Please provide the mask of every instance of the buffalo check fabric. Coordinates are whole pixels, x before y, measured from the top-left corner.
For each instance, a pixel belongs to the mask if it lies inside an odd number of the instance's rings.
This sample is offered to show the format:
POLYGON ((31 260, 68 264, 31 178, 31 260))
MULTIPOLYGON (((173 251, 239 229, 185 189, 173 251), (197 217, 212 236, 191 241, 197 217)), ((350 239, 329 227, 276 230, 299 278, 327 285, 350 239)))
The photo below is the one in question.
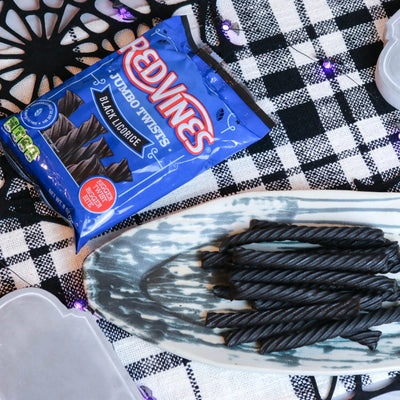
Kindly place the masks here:
MULTIPOLYGON (((262 187, 270 190, 311 189, 355 189, 354 179, 372 184, 378 179, 388 180, 399 174, 399 157, 398 150, 392 139, 396 135, 398 112, 381 99, 374 82, 375 65, 383 46, 383 36, 386 19, 400 6, 394 2, 360 1, 285 1, 232 2, 238 16, 240 28, 245 32, 247 42, 243 49, 236 51, 228 62, 229 67, 234 71, 251 91, 259 103, 274 119, 276 126, 265 139, 240 154, 258 173, 254 179, 262 187), (318 61, 322 59, 331 60, 333 67, 333 74, 326 74, 318 61)), ((245 179, 234 182, 238 186, 244 186, 245 179)), ((234 177, 233 165, 226 161, 227 165, 234 177)))
MULTIPOLYGON (((81 61, 85 58, 84 50, 89 39, 95 43, 109 42, 121 46, 133 39, 133 26, 144 28, 137 22, 148 24, 176 13, 189 15, 194 29, 223 60, 225 65, 251 93, 259 105, 275 122, 275 126, 265 138, 209 170, 141 212, 118 225, 99 240, 106 240, 122 230, 164 215, 220 197, 250 190, 344 189, 357 190, 357 181, 371 190, 380 190, 382 183, 390 182, 400 176, 399 112, 383 100, 376 87, 374 77, 376 63, 383 46, 385 23, 400 7, 400 1, 368 0, 280 0, 158 1, 128 0, 113 3, 131 11, 135 18, 121 21, 112 17, 116 10, 110 0, 93 1, 32 1, 43 8, 43 12, 55 9, 66 11, 70 6, 86 15, 90 14, 87 32, 80 26, 70 26, 63 43, 77 43, 75 51, 81 61), (226 19, 232 23, 232 30, 221 37, 218 24, 226 19), (322 69, 322 60, 330 60, 332 71, 322 69)), ((336 399, 370 399, 379 395, 388 397, 399 388, 398 372, 390 371, 369 375, 329 377, 321 376, 276 375, 223 368, 184 359, 128 334, 104 319, 97 322, 131 377, 139 385, 151 389, 158 400, 183 399, 187 400, 230 399, 259 399, 310 400, 328 397, 336 399)), ((96 245, 90 243, 76 255, 72 230, 46 206, 36 191, 9 166, 4 155, 0 152, 0 296, 27 286, 40 287, 53 293, 68 307, 72 307, 76 299, 86 299, 82 277, 82 263, 96 245)), ((10 47, 0 47, 0 112, 5 115, 30 101, 24 88, 28 81, 16 79, 15 88, 6 93, 11 77, 2 75, 1 69, 8 67, 6 54, 10 54, 10 47)), ((0 1, 0 15, 23 7, 22 2, 16 1, 0 1)), ((0 39, 13 32, 7 25, 0 28, 0 39)), ((23 13, 35 15, 40 11, 32 5, 23 13)), ((398 185, 389 186, 385 190, 399 190, 398 185)), ((18 25, 13 25, 13 29, 18 32, 18 25)))

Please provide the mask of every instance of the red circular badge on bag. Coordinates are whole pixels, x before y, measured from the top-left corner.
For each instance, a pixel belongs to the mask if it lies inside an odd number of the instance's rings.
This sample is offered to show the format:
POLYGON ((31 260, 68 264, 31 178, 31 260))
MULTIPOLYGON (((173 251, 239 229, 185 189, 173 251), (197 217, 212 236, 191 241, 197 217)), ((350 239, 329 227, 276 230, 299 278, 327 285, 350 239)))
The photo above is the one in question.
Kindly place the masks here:
POLYGON ((80 201, 84 208, 91 212, 97 213, 101 213, 106 211, 110 209, 115 202, 116 198, 116 191, 113 183, 109 180, 103 177, 96 177, 88 180, 82 185, 80 189, 79 196, 80 201))

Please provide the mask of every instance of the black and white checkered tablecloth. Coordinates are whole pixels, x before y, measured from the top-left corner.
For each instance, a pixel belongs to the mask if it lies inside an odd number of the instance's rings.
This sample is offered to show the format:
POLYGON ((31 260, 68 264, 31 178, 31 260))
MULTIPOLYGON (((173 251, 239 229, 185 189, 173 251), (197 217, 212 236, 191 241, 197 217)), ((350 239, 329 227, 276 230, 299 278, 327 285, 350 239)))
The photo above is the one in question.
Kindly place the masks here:
MULTIPOLYGON (((258 103, 277 124, 265 138, 206 172, 137 215, 118 225, 113 232, 209 200, 247 190, 341 189, 356 190, 367 186, 371 191, 399 190, 396 180, 400 175, 400 142, 398 136, 400 113, 383 100, 376 87, 374 79, 375 66, 383 45, 385 23, 400 7, 399 0, 281 0, 157 1, 131 0, 117 2, 135 16, 122 21, 110 0, 88 1, 32 1, 40 7, 16 0, 0 1, 0 115, 5 116, 17 111, 56 84, 132 40, 136 31, 174 13, 191 15, 194 29, 198 29, 201 37, 223 58, 229 68, 247 87, 258 103), (46 13, 57 15, 72 11, 75 15, 60 29, 64 35, 47 33, 52 46, 65 46, 67 68, 56 58, 44 62, 38 54, 36 63, 30 64, 21 55, 22 64, 15 65, 16 54, 29 53, 26 27, 33 21, 42 21, 46 13), (227 37, 218 32, 218 23, 226 18, 232 22, 232 30, 227 37), (329 59, 334 67, 332 75, 323 71, 320 59, 329 59), (57 77, 46 80, 50 73, 57 77)), ((0 296, 27 286, 38 286, 53 293, 70 308, 76 299, 85 299, 82 277, 82 262, 93 249, 90 243, 76 255, 72 230, 51 212, 32 188, 12 170, 1 152, 0 159, 2 186, 0 190, 0 296)), ((319 399, 328 394, 331 377, 278 376, 252 372, 224 369, 191 361, 161 350, 128 334, 104 320, 98 320, 99 325, 135 382, 150 387, 158 400, 187 399, 319 399)), ((358 389, 357 399, 370 399, 372 395, 359 392, 372 382, 389 378, 396 389, 398 373, 389 371, 382 374, 338 377, 334 396, 350 399, 352 390, 358 389)))

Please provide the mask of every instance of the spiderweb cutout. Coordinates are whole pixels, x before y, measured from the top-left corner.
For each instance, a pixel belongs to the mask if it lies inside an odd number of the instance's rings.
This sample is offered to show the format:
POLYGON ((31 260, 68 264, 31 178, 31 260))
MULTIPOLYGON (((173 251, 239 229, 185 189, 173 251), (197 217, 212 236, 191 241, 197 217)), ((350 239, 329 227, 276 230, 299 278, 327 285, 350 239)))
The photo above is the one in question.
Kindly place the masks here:
POLYGON ((168 5, 166 1, 156 0, 147 0, 148 7, 150 11, 149 13, 144 13, 129 6, 133 1, 125 0, 114 0, 113 2, 116 9, 128 11, 133 18, 136 24, 144 23, 150 26, 155 23, 159 19, 165 19, 171 17, 180 7, 191 5, 197 19, 200 32, 199 31, 201 40, 226 61, 229 62, 234 60, 234 51, 241 49, 241 46, 236 45, 231 42, 223 31, 222 26, 223 19, 217 5, 217 0, 185 0, 168 5))
POLYGON ((324 397, 321 396, 318 384, 316 378, 313 376, 290 376, 290 380, 294 391, 298 398, 304 400, 310 399, 319 400, 332 400, 335 395, 335 390, 338 382, 341 381, 349 395, 345 399, 358 400, 371 400, 380 398, 383 394, 398 392, 400 391, 400 376, 398 372, 388 373, 388 375, 391 379, 386 385, 377 389, 370 389, 371 379, 370 375, 351 375, 335 376, 331 377, 331 383, 328 394, 324 397))
MULTIPOLYGON (((0 3, 0 117, 4 117, 22 109, 33 100, 90 65, 106 56, 134 39, 134 32, 126 22, 108 15, 102 10, 96 8, 96 2, 91 0, 29 0, 7 0, 0 3)), ((115 12, 112 7, 112 3, 102 1, 103 5, 109 3, 109 7, 104 9, 115 12)))

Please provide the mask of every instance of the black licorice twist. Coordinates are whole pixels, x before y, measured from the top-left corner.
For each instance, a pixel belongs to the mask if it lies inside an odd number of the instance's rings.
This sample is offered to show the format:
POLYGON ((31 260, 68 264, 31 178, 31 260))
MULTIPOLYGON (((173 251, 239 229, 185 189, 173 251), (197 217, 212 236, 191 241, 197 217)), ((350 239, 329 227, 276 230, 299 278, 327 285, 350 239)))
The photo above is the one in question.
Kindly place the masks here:
POLYGON ((225 343, 229 348, 241 344, 255 342, 273 335, 287 334, 289 332, 296 332, 300 330, 306 330, 320 325, 322 321, 317 321, 313 320, 309 321, 302 321, 291 322, 283 322, 275 324, 260 325, 229 330, 222 332, 225 343))
POLYGON ((372 351, 376 350, 379 340, 382 334, 382 332, 380 331, 367 329, 353 334, 347 335, 341 335, 343 338, 358 342, 359 343, 365 346, 366 346, 372 351))
POLYGON ((69 131, 76 128, 72 121, 69 120, 65 115, 60 113, 57 118, 57 119, 52 126, 42 132, 45 138, 49 139, 50 141, 55 142, 61 137, 64 135, 68 134, 69 131))
POLYGON ((261 251, 239 247, 234 249, 232 258, 236 264, 265 267, 271 267, 290 268, 298 270, 303 269, 333 270, 362 271, 372 273, 385 273, 389 272, 390 268, 388 261, 388 255, 384 254, 376 254, 370 255, 359 252, 355 253, 350 252, 346 253, 339 251, 330 252, 310 251, 277 251, 275 252, 261 251))
MULTIPOLYGON (((392 242, 385 247, 381 249, 388 257, 388 262, 390 266, 390 271, 388 272, 397 273, 395 272, 400 272, 400 250, 399 243, 397 242, 392 242)), ((370 251, 374 251, 372 248, 370 251)))
POLYGON ((106 128, 99 122, 93 113, 90 118, 82 123, 80 126, 72 130, 66 135, 64 135, 57 140, 54 144, 60 154, 66 154, 73 150, 71 149, 76 149, 95 139, 99 136, 107 132, 106 128))
POLYGON ((259 311, 268 310, 272 310, 281 309, 281 310, 293 307, 293 304, 291 303, 279 301, 269 300, 256 300, 251 302, 252 308, 259 311))
POLYGON ((289 223, 256 219, 251 219, 249 225, 249 230, 257 229, 261 229, 273 227, 289 228, 300 229, 305 227, 310 228, 309 231, 313 231, 318 232, 322 230, 326 232, 330 235, 330 238, 335 240, 341 238, 341 235, 346 235, 351 231, 358 231, 362 234, 368 231, 375 232, 375 234, 383 236, 383 232, 381 229, 368 226, 358 225, 359 226, 353 225, 352 226, 344 225, 335 226, 329 225, 298 225, 293 223, 289 223), (341 228, 338 230, 335 228, 341 228), (336 232, 337 236, 334 236, 336 232))
POLYGON ((371 327, 400 321, 400 306, 386 309, 382 309, 368 313, 361 314, 358 316, 345 320, 337 321, 329 323, 324 323, 316 327, 310 327, 294 333, 285 333, 285 335, 280 335, 263 340, 260 345, 260 353, 267 353, 292 349, 312 344, 340 336, 345 336, 371 328, 371 327))
MULTIPOLYGON (((357 299, 362 302, 360 305, 360 309, 366 311, 379 309, 384 301, 391 302, 399 301, 400 297, 398 293, 393 293, 389 294, 383 293, 376 296, 372 296, 364 297, 357 299)), ((291 307, 296 306, 295 303, 283 302, 276 301, 272 300, 252 300, 251 303, 253 309, 260 311, 281 309, 283 310, 291 307)), ((357 297, 357 292, 355 295, 354 293, 348 296, 350 297, 357 297)), ((320 305, 325 304, 330 304, 330 302, 319 302, 320 305)), ((300 303, 300 305, 296 304, 298 306, 302 306, 300 303)))
POLYGON ((212 328, 232 328, 257 325, 261 325, 284 322, 293 322, 302 320, 335 319, 345 319, 351 316, 356 316, 359 312, 359 301, 355 299, 350 299, 343 302, 336 302, 328 304, 293 307, 285 309, 262 311, 249 311, 225 313, 212 312, 208 312, 206 318, 206 326, 212 328))
POLYGON ((98 140, 94 141, 90 143, 86 146, 71 150, 66 154, 61 154, 60 157, 65 165, 70 165, 78 163, 83 160, 89 158, 94 155, 99 158, 105 158, 113 156, 113 152, 107 143, 104 137, 102 137, 98 140))
MULTIPOLYGON (((231 286, 227 285, 216 285, 213 287, 213 291, 214 295, 219 296, 217 297, 228 299, 230 300, 234 300, 233 295, 233 291, 231 286)), ((248 300, 250 299, 245 299, 248 300)))
POLYGON ((392 302, 399 301, 400 299, 400 291, 399 291, 395 293, 388 292, 384 292, 380 294, 382 301, 392 302))
POLYGON ((229 270, 229 276, 231 281, 263 283, 300 284, 313 284, 332 285, 336 287, 357 290, 380 292, 389 292, 394 293, 398 291, 398 287, 397 280, 381 275, 362 274, 336 271, 304 270, 294 270, 274 269, 270 268, 266 269, 254 268, 233 268, 229 270))
POLYGON ((74 179, 77 183, 79 185, 87 179, 93 176, 100 175, 105 175, 105 168, 101 162, 96 155, 94 155, 88 159, 80 161, 81 162, 66 167, 74 179))
MULTIPOLYGON (((254 300, 249 302, 251 306, 254 310, 260 311, 271 310, 276 310, 278 309, 283 310, 297 306, 297 307, 301 307, 304 305, 297 305, 292 303, 280 301, 270 300, 254 300)), ((325 303, 317 303, 321 305, 325 303)), ((328 303, 325 304, 329 304, 329 301, 328 303)))
POLYGON ((202 268, 219 268, 224 267, 230 264, 231 262, 231 258, 229 254, 218 252, 220 251, 203 251, 200 255, 201 264, 202 268))
MULTIPOLYGON (((296 322, 283 322, 275 324, 269 324, 265 325, 240 328, 226 331, 222 333, 225 343, 229 347, 233 347, 245 343, 250 343, 260 341, 266 338, 313 328, 317 329, 321 325, 321 321, 312 320, 308 321, 301 320, 296 322)), ((371 350, 375 350, 378 342, 381 335, 381 331, 361 330, 357 330, 353 332, 342 337, 356 342, 362 345, 368 346, 371 350)))
POLYGON ((353 254, 354 256, 359 255, 370 256, 387 256, 388 272, 400 272, 400 247, 398 241, 392 241, 386 238, 386 242, 382 246, 365 248, 360 249, 356 248, 347 249, 343 248, 334 248, 320 247, 306 248, 298 251, 311 253, 316 254, 325 254, 339 252, 343 255, 348 254, 348 255, 353 254))
MULTIPOLYGON (((321 322, 319 321, 296 321, 298 322, 293 322, 273 324, 235 329, 236 330, 229 330, 222 333, 225 343, 229 347, 233 347, 245 343, 249 343, 256 342, 271 336, 285 334, 292 332, 296 332, 303 329, 317 328, 321 322)), ((362 331, 358 331, 343 337, 369 347, 371 350, 375 350, 380 337, 380 331, 369 331, 369 333, 362 331)))
POLYGON ((77 110, 80 106, 84 104, 84 102, 78 95, 74 93, 69 90, 66 90, 65 95, 57 101, 58 112, 68 117, 77 110))
POLYGON ((131 181, 133 180, 132 175, 127 159, 123 158, 120 162, 116 162, 112 163, 106 167, 106 176, 110 178, 112 181, 116 183, 124 181, 131 181))
POLYGON ((216 285, 213 289, 215 295, 232 300, 275 300, 304 305, 309 304, 313 304, 334 302, 345 301, 352 297, 358 298, 360 302, 360 310, 374 310, 382 306, 382 297, 379 295, 363 295, 355 296, 353 292, 340 292, 332 290, 321 289, 317 287, 308 287, 271 284, 249 283, 241 283, 236 286, 228 286, 216 285))
POLYGON ((224 251, 230 248, 252 243, 268 242, 289 240, 324 245, 328 247, 342 247, 346 248, 363 247, 376 247, 384 245, 387 241, 384 236, 382 230, 368 227, 330 226, 303 226, 273 223, 262 228, 252 229, 228 237, 223 240, 220 246, 220 250, 224 251))
MULTIPOLYGON (((342 254, 347 253, 351 253, 355 255, 359 254, 363 254, 367 256, 384 255, 388 257, 387 262, 389 267, 387 272, 394 272, 392 273, 400 272, 400 248, 398 242, 388 240, 386 244, 382 246, 376 247, 367 248, 359 249, 340 249, 342 254)), ((321 251, 329 251, 329 249, 321 248, 321 251)))
POLYGON ((326 254, 334 254, 338 252, 343 255, 366 256, 370 257, 375 256, 387 256, 388 272, 400 272, 400 247, 398 241, 392 241, 386 238, 386 242, 380 246, 376 247, 358 248, 345 248, 325 247, 321 246, 313 247, 307 247, 302 249, 296 250, 297 252, 310 253, 317 255, 326 254))

